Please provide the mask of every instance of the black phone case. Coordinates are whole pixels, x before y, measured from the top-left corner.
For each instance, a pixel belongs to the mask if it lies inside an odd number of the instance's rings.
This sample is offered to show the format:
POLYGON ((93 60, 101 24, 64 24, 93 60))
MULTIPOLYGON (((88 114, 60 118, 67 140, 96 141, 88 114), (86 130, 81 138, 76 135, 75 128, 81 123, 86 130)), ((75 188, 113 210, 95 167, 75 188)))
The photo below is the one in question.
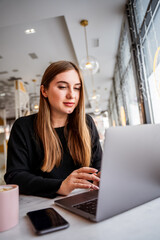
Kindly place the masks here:
POLYGON ((36 232, 36 234, 40 235, 56 231, 64 229, 69 227, 69 223, 56 211, 52 208, 44 208, 46 209, 42 209, 29 212, 27 214, 31 222, 35 232, 36 232))

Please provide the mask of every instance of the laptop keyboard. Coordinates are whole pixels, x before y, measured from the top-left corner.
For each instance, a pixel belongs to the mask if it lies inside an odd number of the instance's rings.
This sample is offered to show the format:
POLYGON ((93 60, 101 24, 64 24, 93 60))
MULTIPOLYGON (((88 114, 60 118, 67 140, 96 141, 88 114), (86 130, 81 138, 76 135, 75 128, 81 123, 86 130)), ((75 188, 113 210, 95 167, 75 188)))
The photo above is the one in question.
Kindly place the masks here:
POLYGON ((81 210, 91 214, 96 215, 97 201, 97 199, 93 199, 95 200, 92 200, 78 204, 73 206, 74 207, 81 210))

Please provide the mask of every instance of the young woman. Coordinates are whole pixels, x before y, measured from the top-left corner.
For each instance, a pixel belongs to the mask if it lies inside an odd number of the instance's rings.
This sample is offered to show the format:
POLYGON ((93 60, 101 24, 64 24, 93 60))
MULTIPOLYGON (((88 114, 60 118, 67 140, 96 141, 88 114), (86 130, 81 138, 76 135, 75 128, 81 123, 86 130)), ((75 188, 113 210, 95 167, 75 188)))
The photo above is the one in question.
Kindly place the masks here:
POLYGON ((97 173, 100 169, 100 165, 102 152, 96 127, 91 117, 85 114, 84 95, 84 84, 79 69, 73 63, 66 61, 60 61, 51 64, 44 73, 41 84, 40 91, 40 102, 38 114, 35 114, 17 119, 12 128, 8 145, 7 171, 4 177, 7 184, 19 184, 20 193, 25 194, 53 198, 58 194, 67 195, 73 190, 77 188, 89 189, 98 189, 99 176, 97 173))

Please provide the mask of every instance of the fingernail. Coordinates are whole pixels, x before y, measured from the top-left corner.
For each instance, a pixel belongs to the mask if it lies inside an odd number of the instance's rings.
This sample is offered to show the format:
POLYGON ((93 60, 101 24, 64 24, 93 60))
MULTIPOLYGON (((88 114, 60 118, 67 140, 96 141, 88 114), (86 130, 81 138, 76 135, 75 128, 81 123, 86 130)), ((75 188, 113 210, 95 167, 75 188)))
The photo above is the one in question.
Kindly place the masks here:
POLYGON ((99 177, 95 177, 97 178, 94 180, 99 182, 100 180, 100 178, 99 177))
POLYGON ((94 184, 94 189, 97 190, 99 190, 99 187, 95 185, 94 184))

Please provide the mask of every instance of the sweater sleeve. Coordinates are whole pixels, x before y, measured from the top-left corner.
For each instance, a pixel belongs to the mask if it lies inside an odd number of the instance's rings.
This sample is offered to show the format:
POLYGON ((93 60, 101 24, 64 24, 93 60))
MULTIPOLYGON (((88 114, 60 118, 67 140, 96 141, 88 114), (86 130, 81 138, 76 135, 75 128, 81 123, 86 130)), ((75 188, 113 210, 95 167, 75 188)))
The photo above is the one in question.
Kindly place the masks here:
POLYGON ((56 192, 59 188, 63 180, 59 179, 46 178, 41 175, 37 175, 34 170, 35 166, 33 162, 33 157, 31 157, 31 148, 36 147, 29 145, 33 145, 32 138, 31 138, 23 125, 21 120, 17 120, 14 124, 11 131, 10 138, 8 144, 7 167, 7 171, 4 177, 7 184, 15 184, 19 185, 19 189, 21 194, 40 196, 45 197, 52 198, 56 196, 56 192))
POLYGON ((87 114, 86 117, 88 126, 90 131, 91 137, 92 150, 91 163, 91 167, 93 167, 97 169, 99 170, 97 171, 100 171, 101 165, 102 153, 102 149, 99 139, 99 135, 95 124, 91 116, 87 114))

